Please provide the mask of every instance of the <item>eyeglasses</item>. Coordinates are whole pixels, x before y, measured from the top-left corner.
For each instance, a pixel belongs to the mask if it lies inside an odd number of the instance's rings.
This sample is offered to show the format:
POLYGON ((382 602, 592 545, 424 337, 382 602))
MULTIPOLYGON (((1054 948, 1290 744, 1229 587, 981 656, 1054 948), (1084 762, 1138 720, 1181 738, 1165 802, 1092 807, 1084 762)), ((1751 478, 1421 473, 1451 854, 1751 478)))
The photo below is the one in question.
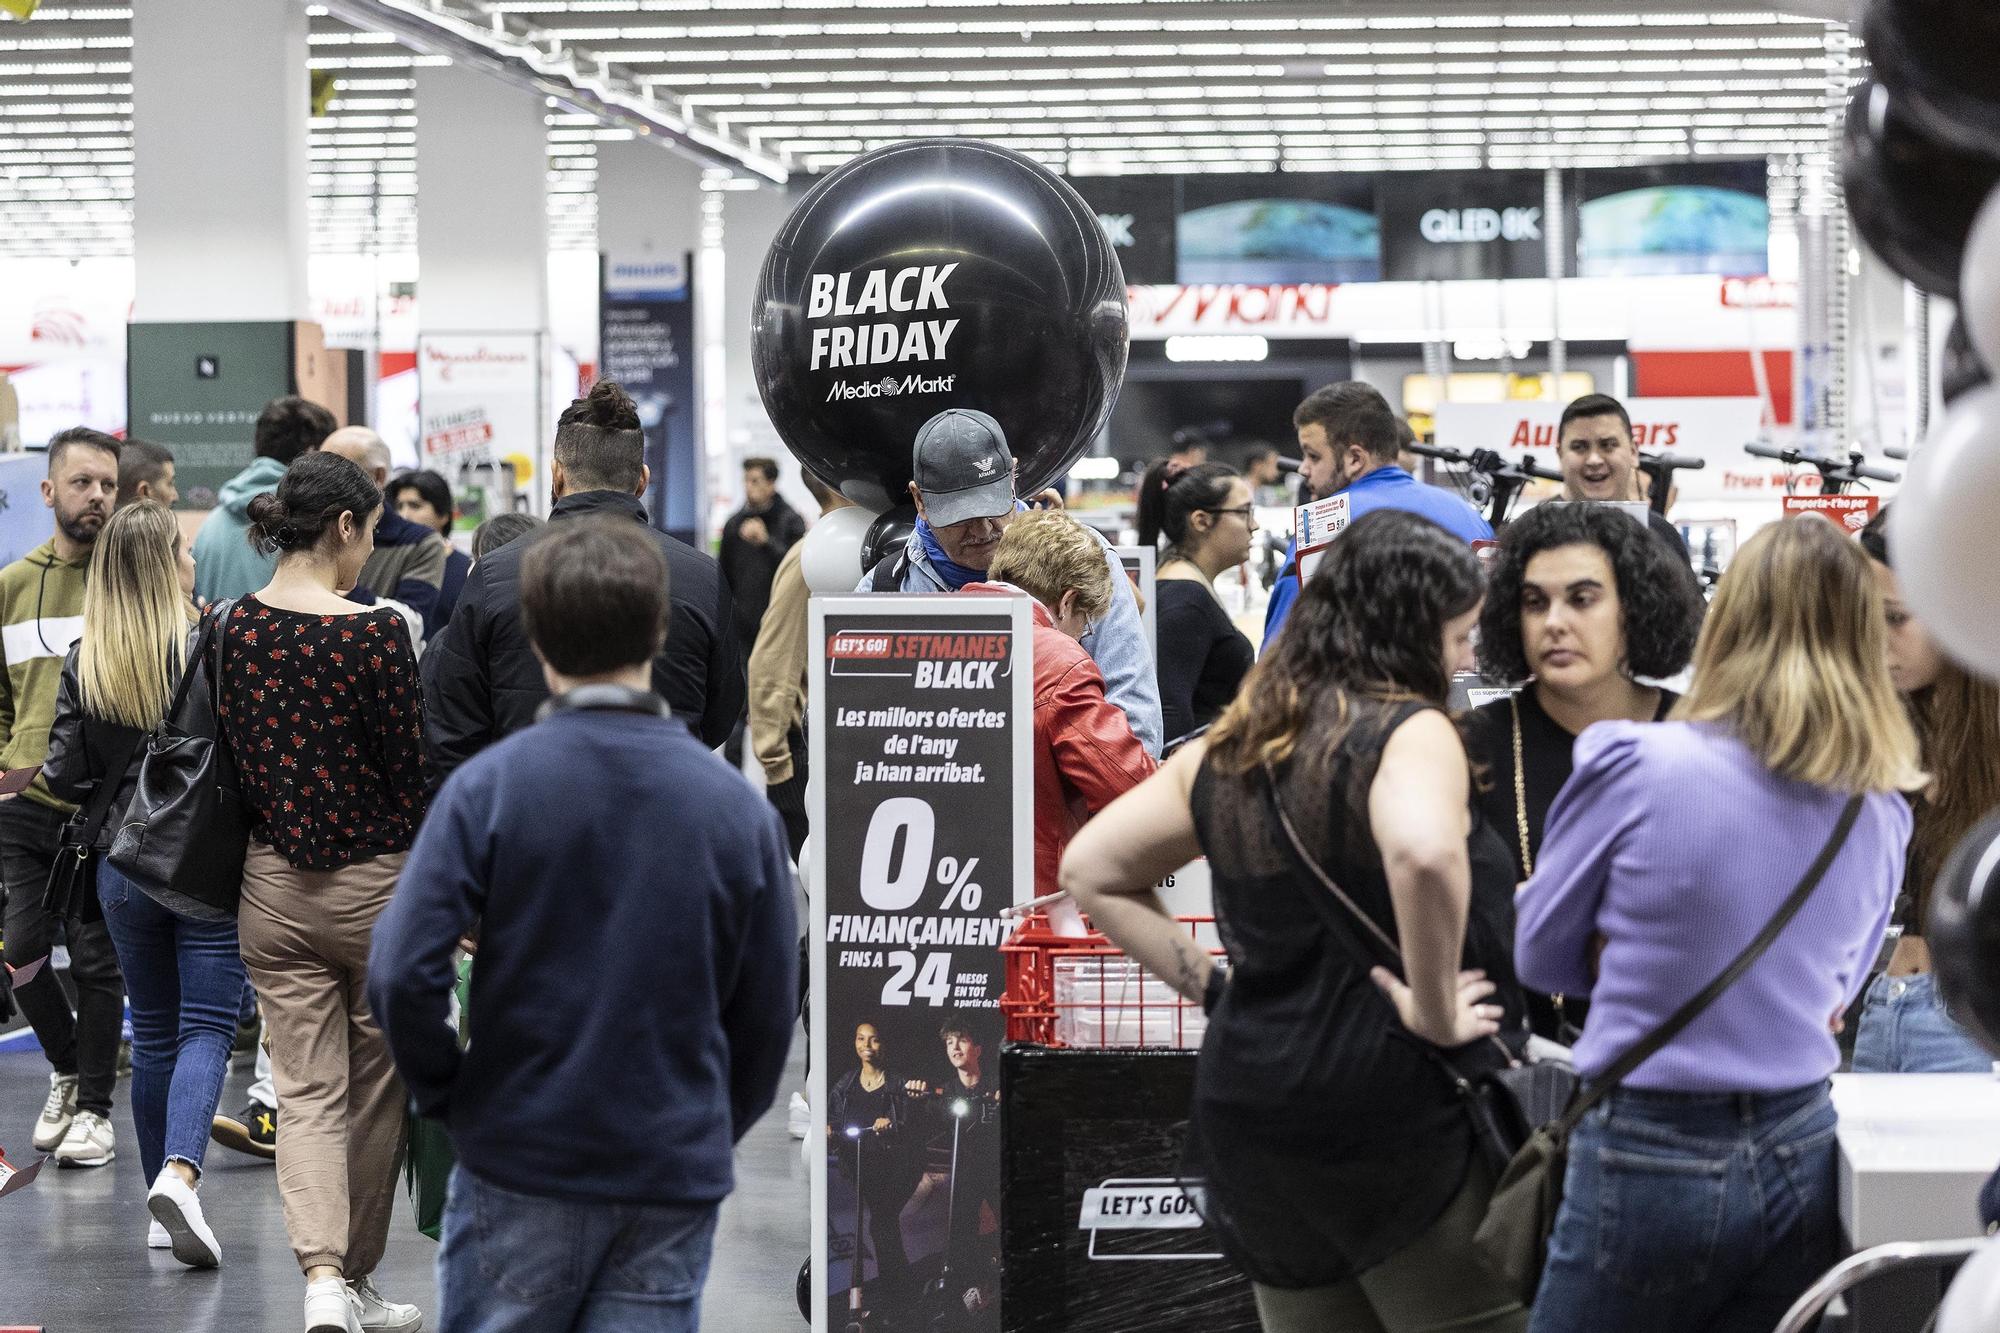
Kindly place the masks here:
POLYGON ((1247 504, 1238 507, 1226 508, 1204 507, 1199 511, 1219 515, 1232 514, 1241 517, 1248 524, 1254 526, 1254 505, 1247 504))

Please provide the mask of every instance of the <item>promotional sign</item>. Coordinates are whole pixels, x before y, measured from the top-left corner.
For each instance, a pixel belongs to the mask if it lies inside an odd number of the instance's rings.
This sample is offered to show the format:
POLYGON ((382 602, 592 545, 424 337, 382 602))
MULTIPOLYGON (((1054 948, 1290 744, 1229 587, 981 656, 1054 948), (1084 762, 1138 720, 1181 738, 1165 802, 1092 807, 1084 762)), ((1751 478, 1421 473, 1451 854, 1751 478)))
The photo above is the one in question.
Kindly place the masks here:
POLYGON ((1000 1153, 1003 907, 1028 900, 1032 891, 1032 622, 1026 597, 814 597, 811 733, 813 842, 810 982, 815 1025, 811 1099, 824 1152, 813 1175, 813 1327, 997 1331, 1000 1326, 1000 1153))
POLYGON ((1581 276, 1642 276, 1697 273, 1750 277, 1767 274, 1770 221, 1765 160, 1690 162, 1578 172, 1577 270, 1581 276))
POLYGON ((1844 494, 1840 495, 1788 495, 1783 498, 1783 511, 1788 516, 1801 513, 1818 513, 1850 535, 1859 534, 1880 510, 1882 498, 1873 494, 1844 494))
POLYGON ((1182 283, 1329 283, 1378 281, 1383 275, 1382 238, 1371 177, 1349 174, 1248 173, 1180 177, 1181 208, 1176 219, 1176 281, 1182 283))
POLYGON ((1126 575, 1132 582, 1139 601, 1141 616, 1149 645, 1157 659, 1158 649, 1156 599, 1156 566, 1159 552, 1153 546, 1135 545, 1114 545, 1111 549, 1118 559, 1126 575))
POLYGON ((1127 360, 1125 280, 1097 217, 1074 191, 1040 165, 1007 149, 966 139, 899 143, 852 159, 819 181, 786 220, 765 261, 754 304, 752 364, 768 417, 794 455, 826 483, 876 513, 902 501, 911 477, 911 445, 921 424, 950 407, 977 408, 999 421, 1015 459, 1019 492, 1028 495, 1060 479, 1108 418, 1127 360))
POLYGON ((457 491, 475 487, 474 474, 489 476, 497 465, 511 462, 521 480, 542 475, 548 446, 544 421, 543 339, 536 333, 449 334, 421 335, 417 353, 421 458, 423 467, 438 471, 457 491))
MULTIPOLYGON (((1771 466, 1743 453, 1743 445, 1757 439, 1762 425, 1762 402, 1755 398, 1634 398, 1623 401, 1632 422, 1635 443, 1641 451, 1668 452, 1705 459, 1704 469, 1675 472, 1674 481, 1682 500, 1721 498, 1758 492, 1771 466)), ((1440 403, 1435 410, 1435 443, 1440 447, 1460 450, 1493 449, 1513 460, 1530 453, 1542 465, 1554 467, 1559 452, 1562 403, 1522 401, 1497 403, 1440 403)))
POLYGON ((298 392, 315 399, 342 420, 346 409, 344 373, 336 375, 326 363, 317 326, 308 323, 239 321, 186 323, 133 323, 128 331, 127 414, 130 434, 159 443, 174 451, 181 508, 211 509, 218 488, 252 462, 255 421, 269 400, 298 392), (319 396, 338 378, 338 397, 319 396))
POLYGON ((1389 281, 1525 278, 1548 278, 1545 205, 1545 177, 1538 171, 1389 172, 1378 178, 1377 207, 1381 225, 1382 277, 1389 281))
POLYGON ((1174 175, 1065 177, 1094 212, 1117 258, 1127 283, 1170 283, 1178 281, 1175 259, 1176 222, 1180 209, 1180 177, 1174 175))
POLYGON ((1008 1296, 1003 1314, 1006 1333, 1252 1333, 1260 1327, 1249 1282, 1224 1254, 1196 1207, 1203 1183, 1180 1175, 1198 1056, 1192 1051, 1155 1049, 1079 1050, 1015 1044, 1004 1057, 1009 1096, 1004 1159, 1010 1190, 1005 1232, 1008 1296))
POLYGON ((1344 492, 1328 498, 1297 507, 1294 511, 1293 530, 1297 544, 1297 562, 1302 583, 1312 576, 1325 552, 1350 522, 1350 497, 1344 492))
POLYGON ((691 254, 668 258, 612 255, 601 256, 600 374, 620 384, 636 403, 644 431, 651 482, 645 501, 651 523, 681 540, 695 544, 699 498, 703 492, 698 426, 691 254))

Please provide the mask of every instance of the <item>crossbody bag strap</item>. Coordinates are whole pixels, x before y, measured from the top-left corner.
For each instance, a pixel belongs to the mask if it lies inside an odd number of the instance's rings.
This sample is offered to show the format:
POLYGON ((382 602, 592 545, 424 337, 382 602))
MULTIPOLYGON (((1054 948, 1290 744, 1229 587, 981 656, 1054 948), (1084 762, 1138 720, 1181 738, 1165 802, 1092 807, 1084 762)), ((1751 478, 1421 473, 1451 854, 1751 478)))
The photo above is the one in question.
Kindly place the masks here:
POLYGON ((1824 877, 1847 840, 1859 816, 1864 797, 1858 793, 1849 799, 1827 841, 1802 879, 1766 925, 1725 970, 1644 1039, 1629 1049, 1577 1099, 1559 1124, 1564 1135, 1573 1130, 1586 1113, 1635 1070, 1670 1043, 1748 971, 1761 958, 1805 904, 1824 877))
MULTIPOLYGON (((1399 978, 1407 983, 1407 975, 1399 945, 1337 884, 1304 844, 1279 795, 1275 770, 1267 763, 1264 768, 1267 798, 1277 818, 1296 861, 1345 909, 1347 913, 1384 952, 1399 978)), ((1383 961, 1369 957, 1351 932, 1335 927, 1334 932, 1367 970, 1383 961)), ((1514 1053, 1498 1037, 1489 1037, 1509 1064, 1515 1061, 1514 1053)), ((1325 914, 1318 898, 1313 897, 1315 908, 1325 914)), ((1462 1082, 1464 1077, 1452 1069, 1452 1077, 1462 1082)))
POLYGON ((222 622, 233 609, 236 602, 232 599, 212 606, 203 623, 194 645, 185 658, 182 675, 166 715, 169 720, 181 711, 199 673, 205 668, 207 655, 222 622))
POLYGON ((115 763, 108 766, 105 774, 79 812, 78 817, 82 823, 79 846, 93 847, 108 818, 111 806, 133 759, 146 739, 146 732, 135 732, 133 738, 124 748, 115 763))

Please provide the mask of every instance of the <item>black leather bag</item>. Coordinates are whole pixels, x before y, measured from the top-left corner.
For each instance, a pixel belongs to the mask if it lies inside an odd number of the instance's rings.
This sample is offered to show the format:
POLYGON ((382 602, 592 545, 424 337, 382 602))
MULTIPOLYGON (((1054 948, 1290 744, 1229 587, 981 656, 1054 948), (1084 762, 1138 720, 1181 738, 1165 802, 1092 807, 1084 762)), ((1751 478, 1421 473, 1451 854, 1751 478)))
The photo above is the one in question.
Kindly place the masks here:
POLYGON ((242 797, 236 765, 220 726, 219 701, 228 617, 235 604, 225 601, 208 616, 163 725, 145 741, 135 793, 109 854, 110 862, 162 906, 184 916, 203 921, 232 921, 237 913, 248 840, 255 818, 242 797))
POLYGON ((138 747, 136 740, 98 782, 90 797, 63 827, 59 836, 59 844, 44 891, 43 911, 55 919, 67 919, 73 912, 88 916, 96 891, 95 846, 123 778, 138 747))

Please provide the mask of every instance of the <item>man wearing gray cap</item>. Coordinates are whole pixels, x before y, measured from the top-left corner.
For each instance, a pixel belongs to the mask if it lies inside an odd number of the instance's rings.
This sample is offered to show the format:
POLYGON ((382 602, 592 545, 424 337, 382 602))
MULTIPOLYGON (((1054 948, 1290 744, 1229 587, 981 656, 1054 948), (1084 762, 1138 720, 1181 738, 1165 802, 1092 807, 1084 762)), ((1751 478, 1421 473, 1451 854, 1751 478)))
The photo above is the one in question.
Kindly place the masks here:
MULTIPOLYGON (((918 431, 913 449, 913 481, 910 488, 920 518, 904 549, 885 557, 858 585, 862 592, 954 592, 968 583, 982 581, 1005 528, 1026 506, 1016 500, 1014 461, 998 421, 976 410, 952 409, 931 418, 918 431)), ((1096 534, 1114 576, 1112 608, 1079 640, 1103 674, 1107 698, 1127 716, 1133 731, 1149 754, 1158 758, 1162 739, 1162 720, 1155 669, 1130 580, 1101 534, 1096 534)), ((1047 500, 1059 507, 1060 498, 1046 491, 1047 500)))

